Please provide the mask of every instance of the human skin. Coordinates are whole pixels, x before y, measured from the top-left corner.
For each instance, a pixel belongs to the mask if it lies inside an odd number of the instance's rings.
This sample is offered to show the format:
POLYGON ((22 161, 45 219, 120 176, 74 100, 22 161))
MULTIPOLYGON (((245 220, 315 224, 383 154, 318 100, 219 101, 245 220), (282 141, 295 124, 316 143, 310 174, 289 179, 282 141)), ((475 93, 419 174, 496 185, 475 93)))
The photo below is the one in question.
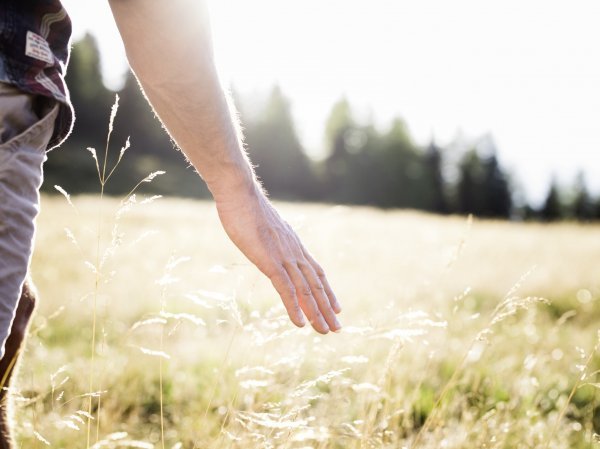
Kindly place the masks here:
POLYGON ((9 395, 11 379, 14 375, 14 373, 20 354, 23 349, 28 326, 35 306, 36 298, 35 291, 30 281, 26 280, 23 286, 17 309, 15 313, 15 317, 12 323, 9 336, 5 344, 5 353, 0 362, 0 449, 9 449, 17 447, 12 440, 11 433, 12 424, 11 419, 9 395))
POLYGON ((204 0, 108 0, 124 44, 129 62, 154 110, 174 140, 206 183, 214 198, 221 223, 231 240, 254 265, 269 278, 282 301, 292 322, 299 327, 305 326, 304 315, 316 331, 323 334, 342 329, 336 315, 341 308, 322 268, 306 249, 293 229, 280 217, 257 180, 245 151, 238 126, 219 80, 214 62, 208 11, 204 0))

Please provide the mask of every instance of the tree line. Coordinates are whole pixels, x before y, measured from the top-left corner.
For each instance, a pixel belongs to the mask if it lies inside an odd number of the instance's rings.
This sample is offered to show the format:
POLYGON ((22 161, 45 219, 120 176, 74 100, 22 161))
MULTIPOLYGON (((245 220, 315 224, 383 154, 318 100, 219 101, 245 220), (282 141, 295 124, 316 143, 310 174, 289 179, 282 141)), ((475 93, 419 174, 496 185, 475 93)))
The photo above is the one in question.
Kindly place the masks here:
MULTIPOLYGON (((522 200, 513 178, 498 162, 498 152, 491 137, 485 136, 459 150, 438 146, 434 141, 422 148, 413 141, 404 122, 396 118, 386 131, 381 131, 374 124, 357 122, 348 99, 343 98, 333 106, 326 123, 324 141, 327 151, 325 159, 316 161, 307 156, 295 128, 290 102, 276 85, 259 108, 236 98, 244 129, 245 140, 260 179, 274 198, 369 205, 385 208, 412 208, 444 214, 473 214, 479 217, 551 220, 567 219, 590 220, 600 219, 600 199, 589 194, 583 175, 579 175, 569 192, 559 188, 553 180, 542 206, 534 207, 522 200)), ((51 153, 46 164, 43 190, 51 192, 57 183, 73 194, 98 191, 97 167, 85 148, 94 147, 99 156, 103 157, 106 142, 108 117, 115 95, 102 84, 99 53, 93 36, 87 35, 73 47, 67 79, 76 116, 74 132, 63 148, 51 153)), ((145 186, 149 193, 199 197, 208 197, 208 191, 181 154, 172 150, 173 145, 146 103, 133 76, 130 72, 119 94, 121 99, 109 150, 109 164, 115 162, 120 148, 129 136, 133 145, 106 187, 107 193, 122 194, 127 193, 135 182, 155 170, 166 170, 166 175, 145 186)))

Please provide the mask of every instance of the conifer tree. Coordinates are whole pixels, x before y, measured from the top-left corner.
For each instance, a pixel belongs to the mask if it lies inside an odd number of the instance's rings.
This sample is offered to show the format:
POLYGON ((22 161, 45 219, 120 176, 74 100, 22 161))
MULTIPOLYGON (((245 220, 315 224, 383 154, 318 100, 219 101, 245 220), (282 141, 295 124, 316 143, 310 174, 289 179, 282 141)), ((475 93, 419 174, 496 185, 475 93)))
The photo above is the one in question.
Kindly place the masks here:
POLYGON ((550 185, 546 198, 542 207, 540 211, 540 215, 543 220, 548 221, 554 221, 563 218, 563 208, 560 200, 558 188, 555 179, 553 178, 550 185))

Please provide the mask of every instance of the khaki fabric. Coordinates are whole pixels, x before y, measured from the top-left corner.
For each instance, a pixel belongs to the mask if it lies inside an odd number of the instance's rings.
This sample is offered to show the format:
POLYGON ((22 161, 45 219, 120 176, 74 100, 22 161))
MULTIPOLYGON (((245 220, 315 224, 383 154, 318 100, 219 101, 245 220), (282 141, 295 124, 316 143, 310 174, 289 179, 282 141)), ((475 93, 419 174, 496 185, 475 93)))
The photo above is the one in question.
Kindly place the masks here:
POLYGON ((10 84, 0 83, 0 346, 0 358, 4 355, 5 346, 21 293, 22 287, 28 271, 32 252, 35 230, 35 219, 39 211, 39 188, 43 180, 42 165, 46 158, 46 149, 52 136, 59 107, 56 103, 43 109, 41 113, 35 111, 36 96, 23 93, 10 84))

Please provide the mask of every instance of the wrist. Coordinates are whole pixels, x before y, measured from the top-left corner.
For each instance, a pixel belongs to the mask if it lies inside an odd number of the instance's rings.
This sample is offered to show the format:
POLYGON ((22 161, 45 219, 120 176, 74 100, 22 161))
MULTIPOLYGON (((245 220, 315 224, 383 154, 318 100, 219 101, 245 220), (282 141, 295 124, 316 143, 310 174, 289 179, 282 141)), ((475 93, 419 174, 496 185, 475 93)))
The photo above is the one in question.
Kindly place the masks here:
POLYGON ((222 171, 220 175, 209 181, 207 179, 207 185, 213 197, 217 203, 227 203, 236 201, 241 198, 256 197, 262 194, 262 188, 256 179, 249 165, 244 167, 237 167, 222 171))

